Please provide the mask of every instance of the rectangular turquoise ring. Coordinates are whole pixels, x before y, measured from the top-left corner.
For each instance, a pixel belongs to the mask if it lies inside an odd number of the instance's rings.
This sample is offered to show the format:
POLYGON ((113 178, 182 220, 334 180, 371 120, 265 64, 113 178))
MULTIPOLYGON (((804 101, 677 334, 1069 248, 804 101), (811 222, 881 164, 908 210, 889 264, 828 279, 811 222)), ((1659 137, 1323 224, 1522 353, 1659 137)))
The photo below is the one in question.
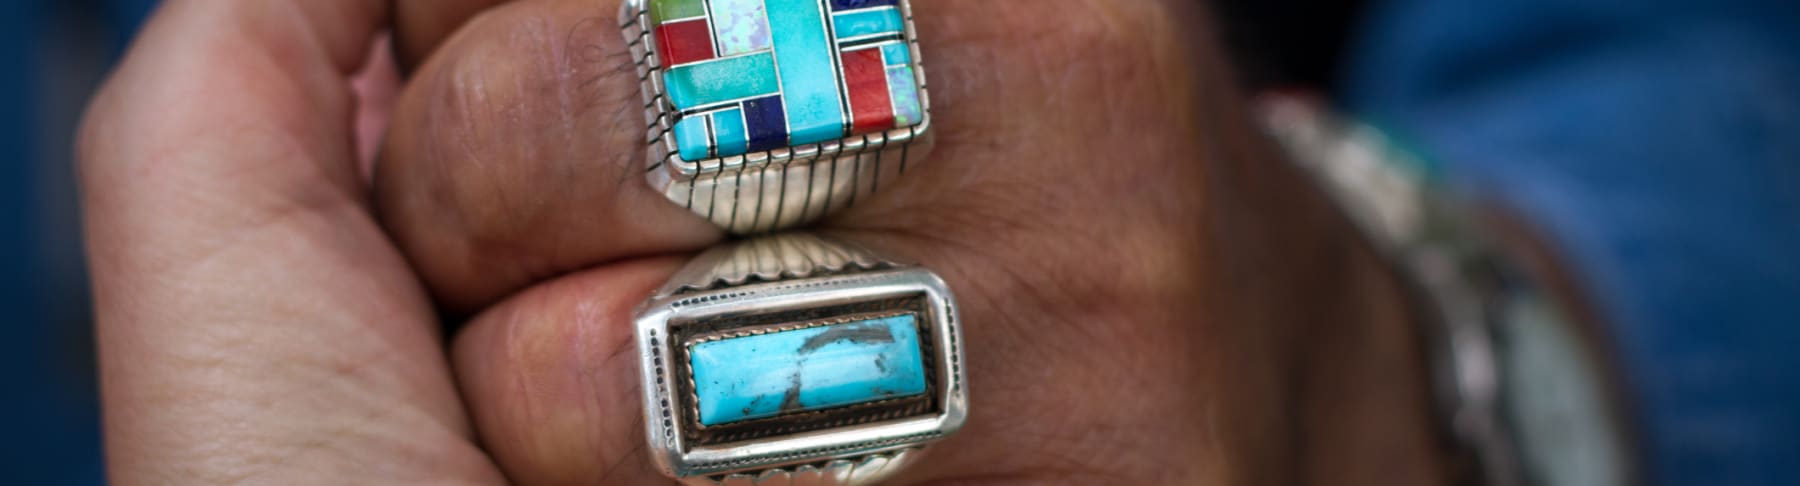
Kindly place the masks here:
MULTIPOLYGON (((767 266, 767 262, 822 262, 846 253, 835 250, 781 253, 818 240, 803 236, 785 236, 736 245, 736 257, 707 258, 732 252, 717 248, 689 266, 727 272, 769 267, 751 274, 724 277, 708 274, 684 280, 681 274, 642 307, 636 318, 647 432, 655 463, 666 474, 692 484, 736 484, 729 479, 740 476, 824 474, 833 467, 873 474, 879 470, 898 471, 902 457, 917 457, 919 448, 955 432, 965 420, 967 403, 953 300, 943 282, 926 269, 846 260, 814 269, 767 266)), ((823 484, 866 484, 854 481, 823 484)))
POLYGON ((647 172, 651 185, 671 199, 737 233, 773 231, 813 220, 854 203, 859 194, 871 193, 929 152, 929 102, 908 0, 629 0, 621 19, 643 86, 647 132, 647 172))

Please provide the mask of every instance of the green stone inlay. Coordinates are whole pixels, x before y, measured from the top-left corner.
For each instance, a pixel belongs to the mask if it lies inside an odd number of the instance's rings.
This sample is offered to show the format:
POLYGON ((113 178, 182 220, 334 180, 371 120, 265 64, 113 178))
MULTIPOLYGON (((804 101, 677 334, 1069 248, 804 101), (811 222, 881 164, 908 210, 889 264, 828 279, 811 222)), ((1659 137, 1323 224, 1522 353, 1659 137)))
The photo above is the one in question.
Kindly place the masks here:
POLYGON ((743 56, 698 62, 670 69, 664 76, 670 101, 679 110, 685 111, 707 105, 775 94, 781 89, 772 53, 763 52, 743 56))
POLYGON ((649 8, 653 24, 659 25, 665 20, 679 19, 704 16, 706 13, 704 0, 651 0, 649 8))

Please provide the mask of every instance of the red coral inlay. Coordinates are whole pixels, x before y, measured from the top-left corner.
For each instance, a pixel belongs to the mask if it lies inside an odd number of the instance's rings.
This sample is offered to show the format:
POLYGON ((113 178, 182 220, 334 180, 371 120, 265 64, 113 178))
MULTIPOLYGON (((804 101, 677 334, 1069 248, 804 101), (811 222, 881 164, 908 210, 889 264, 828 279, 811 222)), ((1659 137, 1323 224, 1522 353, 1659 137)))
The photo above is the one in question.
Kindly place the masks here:
POLYGON ((895 121, 886 72, 880 49, 865 49, 843 53, 842 63, 853 113, 853 133, 859 134, 883 131, 894 128, 895 121))
POLYGON ((657 29, 658 49, 664 67, 706 60, 714 58, 712 34, 707 22, 702 19, 661 24, 657 29))

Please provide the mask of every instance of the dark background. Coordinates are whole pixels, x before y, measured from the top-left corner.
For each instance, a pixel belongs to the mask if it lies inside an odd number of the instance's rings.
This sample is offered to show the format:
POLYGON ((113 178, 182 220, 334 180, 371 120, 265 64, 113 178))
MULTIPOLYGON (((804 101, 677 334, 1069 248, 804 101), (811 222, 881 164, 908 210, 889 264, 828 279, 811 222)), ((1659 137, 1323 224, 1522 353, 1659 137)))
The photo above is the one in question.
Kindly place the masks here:
POLYGON ((10 0, 0 3, 0 58, 9 68, 0 83, 0 209, 0 301, 7 316, 0 324, 0 378, 6 385, 6 398, 0 405, 4 436, 0 441, 0 484, 100 484, 104 482, 91 328, 73 171, 72 136, 84 102, 150 7, 150 0, 10 0))

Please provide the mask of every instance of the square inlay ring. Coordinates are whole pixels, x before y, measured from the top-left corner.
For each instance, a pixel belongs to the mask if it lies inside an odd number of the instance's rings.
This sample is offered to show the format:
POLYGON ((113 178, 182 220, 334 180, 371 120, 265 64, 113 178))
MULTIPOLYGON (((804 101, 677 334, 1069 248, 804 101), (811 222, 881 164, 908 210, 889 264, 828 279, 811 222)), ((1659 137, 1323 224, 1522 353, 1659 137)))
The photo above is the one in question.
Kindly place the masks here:
POLYGON ((664 472, 679 478, 715 476, 749 470, 789 467, 912 450, 955 432, 965 421, 967 402, 958 349, 960 342, 952 300, 941 279, 916 266, 741 285, 669 295, 650 300, 636 316, 649 441, 655 461, 664 472))
POLYGON ((931 148, 929 99, 909 0, 627 0, 620 20, 643 86, 647 146, 646 175, 654 189, 735 233, 769 232, 817 219, 865 198, 927 156, 931 148))

